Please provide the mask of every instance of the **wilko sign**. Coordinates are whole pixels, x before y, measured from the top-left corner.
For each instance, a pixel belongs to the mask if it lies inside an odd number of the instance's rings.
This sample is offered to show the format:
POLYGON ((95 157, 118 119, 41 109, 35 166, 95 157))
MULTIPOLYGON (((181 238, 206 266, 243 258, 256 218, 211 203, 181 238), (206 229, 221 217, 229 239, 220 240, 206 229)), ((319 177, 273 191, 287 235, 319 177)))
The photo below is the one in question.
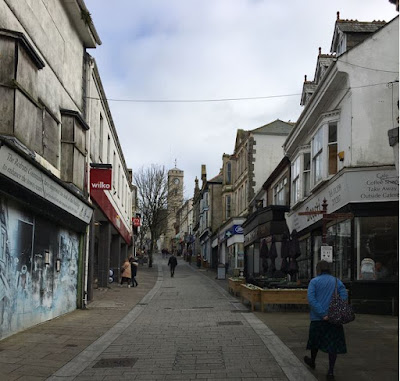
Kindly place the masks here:
POLYGON ((134 227, 139 227, 140 225, 140 218, 139 218, 135 217, 137 218, 132 218, 132 223, 134 227))
POLYGON ((90 188, 91 192, 94 191, 102 191, 111 190, 112 178, 112 170, 108 168, 91 168, 90 171, 90 188))

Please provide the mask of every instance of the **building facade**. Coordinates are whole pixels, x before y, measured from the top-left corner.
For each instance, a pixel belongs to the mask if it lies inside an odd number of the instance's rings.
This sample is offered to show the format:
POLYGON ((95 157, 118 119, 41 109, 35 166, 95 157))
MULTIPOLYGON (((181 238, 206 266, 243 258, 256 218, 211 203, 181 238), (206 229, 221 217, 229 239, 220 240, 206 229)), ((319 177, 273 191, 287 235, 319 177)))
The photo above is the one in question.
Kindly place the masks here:
POLYGON ((321 257, 321 246, 331 246, 334 274, 340 278, 350 290, 352 303, 360 312, 394 312, 398 298, 398 178, 393 151, 388 142, 388 131, 398 119, 398 35, 398 17, 388 23, 380 22, 360 22, 352 20, 341 20, 338 15, 332 42, 330 64, 321 70, 321 63, 326 61, 326 57, 319 54, 313 91, 304 103, 304 109, 283 147, 291 162, 291 209, 287 221, 290 231, 297 230, 302 255, 299 277, 310 279, 315 275, 315 264, 321 257), (372 269, 367 263, 373 263, 372 269))

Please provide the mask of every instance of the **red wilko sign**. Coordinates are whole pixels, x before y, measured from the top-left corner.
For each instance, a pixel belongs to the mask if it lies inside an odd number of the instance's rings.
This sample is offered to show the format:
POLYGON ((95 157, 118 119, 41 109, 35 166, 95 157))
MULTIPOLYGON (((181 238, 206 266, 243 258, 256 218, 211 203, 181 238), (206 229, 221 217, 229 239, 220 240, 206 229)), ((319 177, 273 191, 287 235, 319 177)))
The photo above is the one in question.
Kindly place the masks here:
POLYGON ((132 223, 134 227, 139 227, 140 225, 140 218, 139 218, 135 217, 137 218, 132 218, 132 223))
POLYGON ((99 190, 100 191, 111 190, 112 178, 112 170, 107 168, 108 169, 98 168, 91 168, 90 171, 90 188, 91 192, 99 190))

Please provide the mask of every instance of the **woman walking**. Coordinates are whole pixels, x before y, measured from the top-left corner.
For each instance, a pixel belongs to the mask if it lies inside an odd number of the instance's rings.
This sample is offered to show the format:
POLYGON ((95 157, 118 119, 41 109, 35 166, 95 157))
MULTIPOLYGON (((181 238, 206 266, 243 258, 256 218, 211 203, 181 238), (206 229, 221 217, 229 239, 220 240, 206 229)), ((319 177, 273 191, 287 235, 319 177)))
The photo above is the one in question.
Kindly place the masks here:
POLYGON ((130 288, 131 278, 131 265, 128 258, 125 258, 125 260, 121 268, 121 280, 120 287, 126 282, 128 286, 128 288, 130 288))
MULTIPOLYGON (((311 350, 311 357, 305 356, 304 361, 310 368, 315 369, 318 350, 328 353, 329 359, 329 367, 327 377, 328 380, 334 380, 334 370, 337 354, 343 354, 347 352, 343 326, 332 324, 328 321, 328 312, 331 299, 335 290, 336 278, 330 275, 330 266, 328 262, 324 261, 319 261, 316 267, 317 276, 310 281, 307 294, 310 307, 310 320, 309 337, 306 349, 311 350)), ((347 292, 342 282, 338 278, 337 283, 337 292, 343 300, 347 300, 347 292)))

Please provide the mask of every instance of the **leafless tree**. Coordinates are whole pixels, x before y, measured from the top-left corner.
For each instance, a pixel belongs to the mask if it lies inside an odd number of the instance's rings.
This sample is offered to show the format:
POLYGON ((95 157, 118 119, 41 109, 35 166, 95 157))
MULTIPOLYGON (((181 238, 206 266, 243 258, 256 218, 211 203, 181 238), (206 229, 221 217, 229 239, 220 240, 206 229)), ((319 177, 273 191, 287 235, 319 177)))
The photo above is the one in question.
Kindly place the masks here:
POLYGON ((141 213, 144 224, 150 233, 149 266, 150 268, 152 265, 152 256, 156 241, 160 236, 166 225, 167 219, 168 174, 164 166, 152 164, 150 167, 146 168, 143 167, 137 172, 133 176, 134 183, 137 187, 138 193, 138 208, 141 213))

